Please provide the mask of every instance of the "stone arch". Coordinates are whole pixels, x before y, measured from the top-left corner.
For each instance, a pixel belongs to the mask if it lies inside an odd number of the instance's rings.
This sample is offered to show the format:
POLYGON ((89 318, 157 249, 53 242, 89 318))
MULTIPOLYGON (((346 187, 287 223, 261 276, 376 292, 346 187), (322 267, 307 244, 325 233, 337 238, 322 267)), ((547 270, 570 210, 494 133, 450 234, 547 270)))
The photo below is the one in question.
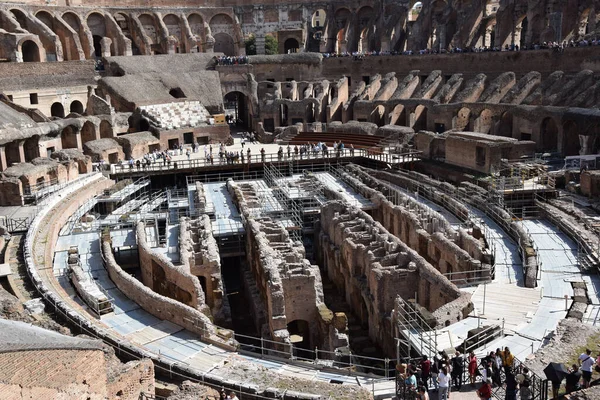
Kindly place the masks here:
POLYGON ((427 120, 428 108, 422 105, 418 105, 410 115, 410 125, 416 132, 427 129, 427 120))
MULTIPOLYGON (((311 332, 310 325, 308 321, 298 319, 290 322, 286 325, 290 336, 290 340, 296 349, 313 350, 313 344, 311 338, 311 332)), ((297 355, 302 357, 302 354, 297 355)))
POLYGON ((177 40, 177 44, 175 49, 177 53, 184 53, 188 52, 186 46, 186 38, 184 34, 183 35, 182 25, 180 17, 172 13, 169 13, 163 17, 163 22, 167 29, 169 36, 177 40))
POLYGON ((49 11, 44 10, 40 10, 35 13, 35 17, 39 20, 45 25, 56 33, 56 30, 54 26, 54 15, 49 12, 49 11))
POLYGON ((421 11, 423 7, 423 3, 420 1, 415 1, 413 0, 410 5, 409 8, 408 21, 412 22, 416 21, 421 12, 421 11))
POLYGON ((159 35, 159 31, 156 23, 155 18, 152 14, 144 13, 138 16, 138 18, 143 28, 145 33, 149 39, 151 45, 156 45, 160 43, 159 35))
MULTIPOLYGON (((35 15, 38 20, 39 20, 51 30, 53 31, 60 41, 63 51, 63 60, 79 60, 79 50, 77 46, 77 36, 74 39, 71 33, 68 29, 64 29, 62 24, 57 24, 55 14, 52 12, 45 10, 39 10, 35 15)), ((76 30, 77 35, 80 31, 76 30)))
POLYGON ((114 137, 114 133, 113 128, 110 122, 106 120, 102 120, 100 124, 100 138, 110 138, 114 137))
POLYGON ((106 28, 105 19, 103 15, 98 12, 91 12, 87 17, 86 21, 89 29, 92 35, 93 41, 93 55, 98 58, 102 57, 103 53, 102 44, 102 40, 106 35, 106 28))
POLYGON ((78 143, 77 136, 78 134, 73 126, 69 125, 64 128, 61 132, 61 144, 63 149, 78 148, 78 143))
POLYGON ((352 47, 350 42, 348 43, 349 38, 347 36, 348 32, 347 32, 352 19, 352 14, 350 10, 346 8, 342 7, 337 9, 334 15, 335 27, 334 33, 336 31, 335 37, 334 52, 339 53, 345 52, 352 47))
POLYGON ((86 121, 83 126, 81 130, 81 143, 82 145, 90 141, 96 140, 96 126, 90 121, 86 121))
MULTIPOLYGON (((187 18, 190 29, 192 34, 196 36, 196 42, 193 43, 192 46, 198 46, 195 50, 198 52, 203 51, 203 44, 205 40, 205 31, 204 18, 200 14, 196 13, 191 13, 187 18)), ((195 51, 190 49, 190 52, 195 51)))
POLYGON ((455 116, 452 121, 452 129, 456 130, 461 131, 469 130, 471 111, 468 107, 464 107, 459 110, 455 116))
POLYGON ((358 26, 357 28, 358 38, 356 46, 357 51, 362 52, 367 52, 373 49, 369 42, 371 34, 373 28, 372 24, 372 20, 375 14, 374 9, 370 6, 367 5, 360 8, 357 13, 358 26))
POLYGON ((81 25, 81 21, 80 17, 76 13, 69 11, 67 11, 62 15, 62 19, 74 30, 79 33, 81 25))
POLYGON ((578 125, 575 121, 570 120, 563 123, 562 146, 562 152, 564 156, 572 156, 580 154, 580 140, 579 136, 580 132, 578 125))
POLYGON ((56 102, 51 105, 51 116, 56 117, 64 118, 65 117, 65 113, 63 105, 59 102, 56 102))
POLYGON ((130 16, 123 12, 116 12, 113 17, 115 21, 121 30, 124 36, 130 40, 132 48, 132 55, 141 55, 141 52, 132 33, 132 25, 130 16))
POLYGON ((235 50, 235 46, 233 37, 229 34, 224 32, 220 32, 213 35, 215 41, 214 46, 214 52, 220 53, 219 52, 223 53, 228 56, 233 56, 236 54, 235 50))
POLYGON ((219 26, 226 26, 233 25, 233 19, 228 15, 223 13, 219 13, 212 17, 209 24, 211 28, 219 26))
POLYGON ((327 15, 326 11, 323 9, 318 9, 313 12, 313 13, 311 17, 311 27, 314 28, 322 28, 325 24, 326 19, 327 15))
POLYGON ((379 105, 374 108, 369 117, 369 121, 378 125, 379 126, 383 126, 385 123, 385 108, 383 105, 379 105))
POLYGON ((298 41, 294 38, 288 38, 284 43, 284 54, 297 53, 300 49, 300 45, 298 41))
POLYGON ((553 118, 547 117, 541 122, 540 133, 540 137, 539 141, 538 146, 542 151, 546 152, 550 152, 557 151, 558 147, 558 127, 556 123, 553 118))
POLYGON ((83 105, 80 101, 76 100, 70 104, 70 112, 75 113, 82 115, 83 114, 85 110, 83 105))
POLYGON ((35 41, 31 40, 25 40, 19 44, 18 49, 22 55, 23 62, 39 62, 43 60, 43 55, 40 46, 35 41))
POLYGON ((474 131, 481 133, 490 134, 493 123, 493 115, 492 111, 488 109, 483 109, 474 122, 474 131))
POLYGON ((400 104, 397 104, 389 115, 390 121, 389 123, 393 125, 406 126, 406 109, 404 105, 400 104))
POLYGON ((22 29, 29 31, 28 26, 26 15, 25 11, 19 8, 12 8, 8 11, 13 15, 14 18, 19 24, 22 29))
POLYGON ((513 121, 513 114, 507 111, 502 114, 496 126, 495 135, 505 137, 512 137, 513 121))

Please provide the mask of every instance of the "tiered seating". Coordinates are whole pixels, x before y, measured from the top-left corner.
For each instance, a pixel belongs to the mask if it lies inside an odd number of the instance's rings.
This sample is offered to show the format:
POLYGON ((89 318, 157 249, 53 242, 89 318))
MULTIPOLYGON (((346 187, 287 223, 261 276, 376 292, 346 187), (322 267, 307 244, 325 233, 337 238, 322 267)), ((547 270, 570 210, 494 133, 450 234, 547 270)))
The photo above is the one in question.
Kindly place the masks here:
POLYGON ((347 149, 351 143, 356 149, 364 149, 377 147, 380 143, 385 138, 381 136, 374 136, 358 134, 346 133, 311 132, 301 132, 285 142, 285 144, 296 145, 311 143, 325 142, 328 146, 332 146, 334 142, 343 142, 347 149))
POLYGON ((210 116, 210 114, 202 104, 198 101, 187 101, 181 102, 143 106, 140 107, 142 115, 155 122, 158 127, 167 130, 178 129, 188 127, 194 127, 205 124, 210 116))

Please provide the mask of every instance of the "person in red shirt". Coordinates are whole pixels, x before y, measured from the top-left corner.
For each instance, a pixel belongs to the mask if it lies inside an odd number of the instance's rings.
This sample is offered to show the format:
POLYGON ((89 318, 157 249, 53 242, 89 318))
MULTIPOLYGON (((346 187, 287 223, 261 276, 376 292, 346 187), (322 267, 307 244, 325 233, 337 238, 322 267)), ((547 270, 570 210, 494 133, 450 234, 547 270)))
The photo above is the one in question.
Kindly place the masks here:
POLYGON ((486 382, 478 389, 477 394, 481 400, 490 400, 492 397, 492 388, 491 384, 492 382, 491 378, 488 378, 486 382))
POLYGON ((475 381, 478 367, 477 366, 477 359, 474 353, 472 352, 471 351, 469 358, 468 370, 469 374, 470 382, 473 387, 475 386, 475 381))
POLYGON ((431 362, 432 361, 428 360, 428 357, 424 355, 421 362, 421 379, 423 383, 423 386, 427 388, 428 386, 428 381, 431 375, 431 362))

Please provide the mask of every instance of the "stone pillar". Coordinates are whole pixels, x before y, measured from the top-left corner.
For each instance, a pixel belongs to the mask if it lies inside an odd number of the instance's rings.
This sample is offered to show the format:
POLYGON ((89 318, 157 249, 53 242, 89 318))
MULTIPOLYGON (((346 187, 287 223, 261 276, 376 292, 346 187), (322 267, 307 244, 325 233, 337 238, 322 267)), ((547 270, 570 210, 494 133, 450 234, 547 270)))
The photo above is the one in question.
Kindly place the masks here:
POLYGON ((7 166, 6 153, 5 147, 1 145, 0 150, 0 171, 2 171, 6 170, 7 166))
POLYGON ((262 55, 266 54, 265 43, 265 35, 263 34, 255 34, 255 42, 256 52, 258 55, 262 55))
POLYGON ((22 142, 19 142, 18 146, 19 162, 24 163, 22 162, 26 162, 24 147, 24 141, 20 141, 22 142))
POLYGON ((111 55, 111 49, 112 41, 111 39, 107 37, 103 37, 101 40, 101 47, 102 57, 110 57, 111 55))

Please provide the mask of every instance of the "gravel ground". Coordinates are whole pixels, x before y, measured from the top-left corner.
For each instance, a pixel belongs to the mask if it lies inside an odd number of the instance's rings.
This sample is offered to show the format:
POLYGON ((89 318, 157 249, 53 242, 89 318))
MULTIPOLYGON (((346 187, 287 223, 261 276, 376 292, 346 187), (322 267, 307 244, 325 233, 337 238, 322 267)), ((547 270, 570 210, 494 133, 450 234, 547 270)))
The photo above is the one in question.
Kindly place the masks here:
POLYGON ((275 389, 279 392, 292 391, 317 395, 324 399, 332 398, 338 400, 368 400, 372 399, 372 395, 368 390, 356 386, 331 384, 304 379, 284 376, 270 371, 265 367, 255 364, 250 363, 244 360, 232 359, 232 361, 212 373, 227 377, 233 381, 241 381, 251 385, 255 385, 260 393, 269 388, 275 389))

